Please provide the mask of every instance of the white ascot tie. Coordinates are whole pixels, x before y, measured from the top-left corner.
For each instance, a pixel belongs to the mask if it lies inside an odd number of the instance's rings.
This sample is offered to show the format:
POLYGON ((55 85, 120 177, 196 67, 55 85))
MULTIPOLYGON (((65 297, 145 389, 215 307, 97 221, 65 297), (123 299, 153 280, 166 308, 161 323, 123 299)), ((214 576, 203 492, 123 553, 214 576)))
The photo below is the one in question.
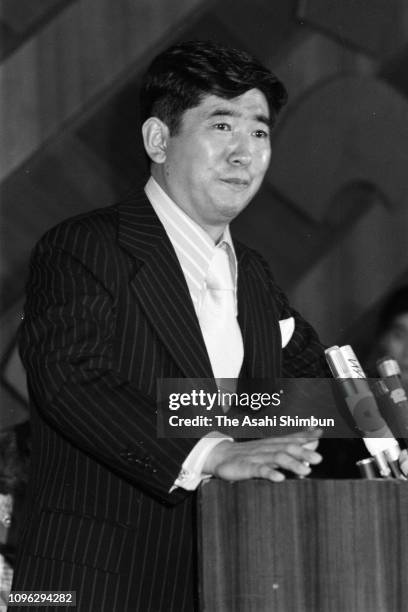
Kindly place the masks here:
POLYGON ((206 277, 206 288, 200 310, 199 321, 215 378, 238 378, 243 361, 244 351, 241 331, 237 319, 237 314, 234 285, 226 243, 221 243, 215 249, 206 277))

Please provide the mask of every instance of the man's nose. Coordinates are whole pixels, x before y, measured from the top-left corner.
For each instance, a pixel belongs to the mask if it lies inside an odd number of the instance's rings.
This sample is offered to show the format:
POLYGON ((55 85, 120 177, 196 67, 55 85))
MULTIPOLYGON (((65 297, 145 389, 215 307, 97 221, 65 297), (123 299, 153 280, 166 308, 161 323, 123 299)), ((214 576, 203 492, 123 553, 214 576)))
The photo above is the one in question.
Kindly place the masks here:
POLYGON ((229 155, 229 162, 236 166, 248 166, 251 162, 252 158, 252 154, 250 146, 249 139, 245 137, 241 136, 236 138, 231 151, 229 155))

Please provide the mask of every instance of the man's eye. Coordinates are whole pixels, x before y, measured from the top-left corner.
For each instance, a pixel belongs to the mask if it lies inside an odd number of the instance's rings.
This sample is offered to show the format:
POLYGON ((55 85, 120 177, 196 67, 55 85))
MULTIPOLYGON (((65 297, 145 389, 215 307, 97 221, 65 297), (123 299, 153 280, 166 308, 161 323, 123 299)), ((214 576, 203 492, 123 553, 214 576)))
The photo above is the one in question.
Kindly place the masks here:
POLYGON ((254 135, 258 138, 268 138, 269 136, 268 132, 264 130, 256 130, 254 133, 254 135))
POLYGON ((214 125, 215 129, 223 131, 227 131, 231 130, 231 126, 228 124, 224 122, 219 122, 221 123, 217 123, 214 125))

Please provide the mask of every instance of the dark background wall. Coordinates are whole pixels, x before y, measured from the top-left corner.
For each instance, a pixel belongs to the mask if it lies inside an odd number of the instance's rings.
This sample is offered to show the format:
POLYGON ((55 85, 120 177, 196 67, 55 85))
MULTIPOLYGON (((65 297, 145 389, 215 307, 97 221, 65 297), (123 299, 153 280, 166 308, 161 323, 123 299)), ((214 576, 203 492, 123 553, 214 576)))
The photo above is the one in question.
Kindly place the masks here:
POLYGON ((215 39, 250 50, 281 77, 289 89, 290 101, 274 133, 272 165, 261 193, 234 224, 238 237, 263 252, 291 300, 318 329, 325 343, 352 342, 362 354, 371 341, 376 313, 387 291, 407 280, 408 180, 408 3, 400 0, 45 0, 2 0, 0 20, 0 80, 1 96, 0 119, 0 222, 2 300, 0 310, 1 424, 24 417, 25 383, 15 348, 30 250, 44 231, 64 218, 122 198, 145 171, 138 126, 137 99, 138 79, 151 58, 160 50, 176 40, 195 38, 215 39))

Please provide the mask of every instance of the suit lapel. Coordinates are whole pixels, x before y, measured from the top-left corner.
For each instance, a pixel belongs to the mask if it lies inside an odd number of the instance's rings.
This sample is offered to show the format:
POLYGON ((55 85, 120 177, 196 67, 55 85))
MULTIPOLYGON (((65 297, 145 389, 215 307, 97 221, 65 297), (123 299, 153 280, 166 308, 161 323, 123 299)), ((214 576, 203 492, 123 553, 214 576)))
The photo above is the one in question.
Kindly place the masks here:
MULTIPOLYGON (((184 276, 177 257, 164 229, 142 189, 133 198, 119 205, 119 226, 118 239, 121 246, 141 263, 130 285, 144 312, 186 378, 213 378, 213 373, 199 324, 184 276)), ((271 378, 280 376, 281 350, 281 338, 272 295, 257 264, 245 248, 238 244, 236 248, 238 263, 238 320, 243 334, 246 374, 250 378, 271 378)))
POLYGON ((245 360, 245 373, 248 378, 261 378, 272 379, 280 376, 281 350, 281 340, 279 326, 272 295, 270 289, 266 284, 264 276, 260 273, 259 266, 241 245, 236 245, 238 264, 238 318, 243 335, 245 360))
POLYGON ((138 259, 141 264, 135 276, 131 281, 131 286, 144 312, 186 378, 213 378, 213 373, 198 321, 185 279, 177 257, 164 229, 142 190, 131 200, 119 205, 119 232, 118 239, 121 247, 138 259))

